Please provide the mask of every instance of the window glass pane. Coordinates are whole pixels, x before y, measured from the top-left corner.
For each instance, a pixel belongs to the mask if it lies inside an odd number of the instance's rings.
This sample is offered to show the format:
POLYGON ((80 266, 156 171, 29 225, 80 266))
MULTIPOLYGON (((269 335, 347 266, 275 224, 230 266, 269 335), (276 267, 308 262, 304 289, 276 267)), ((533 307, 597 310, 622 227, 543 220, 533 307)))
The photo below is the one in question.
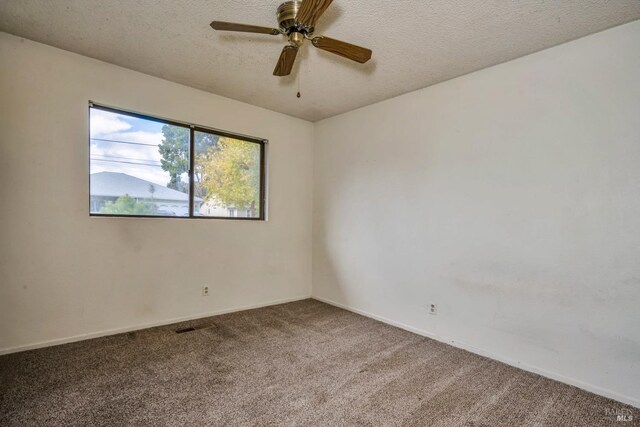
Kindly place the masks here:
POLYGON ((170 216, 189 216, 189 128, 170 125, 155 121, 111 112, 91 107, 90 112, 90 212, 94 214, 170 216))
POLYGON ((261 144, 217 135, 211 133, 195 131, 195 154, 194 191, 199 200, 195 201, 194 214, 198 216, 260 218, 261 144))

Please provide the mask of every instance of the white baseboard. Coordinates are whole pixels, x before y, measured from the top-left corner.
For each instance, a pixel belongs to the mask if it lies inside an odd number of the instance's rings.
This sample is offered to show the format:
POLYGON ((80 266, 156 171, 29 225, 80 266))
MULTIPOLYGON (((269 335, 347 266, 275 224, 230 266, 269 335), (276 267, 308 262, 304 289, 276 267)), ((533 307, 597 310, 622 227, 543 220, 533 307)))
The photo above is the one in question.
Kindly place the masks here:
POLYGON ((339 303, 323 297, 312 295, 311 298, 381 322, 412 332, 479 355, 493 359, 514 367, 519 368, 532 373, 538 374, 547 378, 571 385, 589 392, 621 402, 635 407, 640 409, 640 400, 634 397, 628 396, 578 380, 568 377, 564 375, 498 355, 489 351, 465 344, 446 337, 442 337, 421 329, 417 328, 383 317, 339 303))
POLYGON ((123 333, 181 322, 241 311, 264 307, 281 304, 298 301, 311 298, 311 295, 302 296, 272 301, 220 310, 175 318, 168 319, 155 322, 146 323, 125 327, 93 332, 67 337, 59 338, 11 348, 0 349, 0 355, 8 354, 52 346, 74 342, 95 338, 123 333))

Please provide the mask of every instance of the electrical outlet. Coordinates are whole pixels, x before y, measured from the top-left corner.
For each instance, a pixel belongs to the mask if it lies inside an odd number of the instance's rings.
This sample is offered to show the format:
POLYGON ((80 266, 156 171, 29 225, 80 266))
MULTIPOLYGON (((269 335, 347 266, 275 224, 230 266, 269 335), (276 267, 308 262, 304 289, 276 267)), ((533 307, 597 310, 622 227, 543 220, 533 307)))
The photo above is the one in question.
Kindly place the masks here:
POLYGON ((431 303, 430 305, 429 303, 428 310, 429 314, 434 315, 438 314, 437 313, 437 304, 433 303, 431 303))
POLYGON ((209 287, 207 286, 203 286, 202 289, 202 295, 204 296, 208 296, 209 294, 209 287))

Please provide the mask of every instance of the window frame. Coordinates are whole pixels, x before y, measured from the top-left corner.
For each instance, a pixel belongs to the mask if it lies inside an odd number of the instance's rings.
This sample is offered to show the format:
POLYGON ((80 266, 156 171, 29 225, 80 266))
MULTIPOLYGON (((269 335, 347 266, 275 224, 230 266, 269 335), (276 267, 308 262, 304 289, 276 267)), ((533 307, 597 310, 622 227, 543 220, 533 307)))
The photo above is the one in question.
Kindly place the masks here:
POLYGON ((88 110, 88 143, 89 189, 88 193, 89 199, 89 217, 131 218, 151 218, 174 219, 209 219, 263 221, 267 221, 267 190, 266 184, 267 176, 266 171, 268 140, 263 138, 254 137, 200 125, 168 119, 105 105, 89 101, 88 110), (145 120, 153 121, 173 126, 181 127, 189 130, 189 209, 188 216, 146 215, 131 215, 96 213, 91 211, 91 120, 91 109, 95 109, 145 120), (194 215, 194 187, 195 155, 195 132, 211 133, 218 136, 231 138, 260 145, 260 161, 259 216, 253 217, 209 216, 202 216, 194 215))

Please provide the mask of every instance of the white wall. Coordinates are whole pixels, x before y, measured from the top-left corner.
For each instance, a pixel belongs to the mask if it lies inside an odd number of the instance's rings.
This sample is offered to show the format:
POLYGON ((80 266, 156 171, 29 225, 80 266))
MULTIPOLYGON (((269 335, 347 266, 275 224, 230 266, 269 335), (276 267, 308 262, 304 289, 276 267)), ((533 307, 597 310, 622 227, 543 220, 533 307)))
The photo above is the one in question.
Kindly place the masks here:
POLYGON ((314 198, 313 295, 471 349, 640 406, 640 20, 636 22, 317 123, 314 132, 314 198), (439 314, 427 315, 426 305, 437 302, 439 314))
POLYGON ((169 321, 176 319, 311 295, 312 132, 313 124, 8 35, 0 32, 0 272, 0 353, 48 341, 169 321), (206 220, 90 218, 88 214, 88 100, 154 115, 269 139, 269 222, 206 220), (205 283, 211 287, 211 296, 202 298, 200 289, 205 283))

